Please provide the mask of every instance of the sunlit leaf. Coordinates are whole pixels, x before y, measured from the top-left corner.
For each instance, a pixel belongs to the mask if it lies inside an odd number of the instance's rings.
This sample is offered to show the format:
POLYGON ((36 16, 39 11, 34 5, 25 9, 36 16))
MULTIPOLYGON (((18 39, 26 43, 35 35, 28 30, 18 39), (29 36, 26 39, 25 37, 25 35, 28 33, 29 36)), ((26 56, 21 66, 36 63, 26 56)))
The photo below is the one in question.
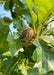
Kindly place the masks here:
POLYGON ((54 34, 54 28, 53 27, 51 28, 47 31, 47 34, 54 34))
POLYGON ((34 5, 35 4, 31 1, 33 0, 25 0, 27 4, 31 14, 33 22, 33 24, 34 26, 37 20, 37 16, 32 9, 33 9, 34 5))
POLYGON ((38 17, 39 17, 39 22, 41 22, 43 20, 43 18, 45 18, 45 15, 46 17, 49 15, 46 16, 47 13, 49 14, 51 11, 48 11, 52 9, 52 12, 54 10, 53 8, 54 8, 54 0, 51 1, 51 0, 47 0, 47 1, 46 0, 41 0, 41 1, 40 0, 38 1, 38 0, 34 0, 34 2, 37 7, 36 7, 36 10, 38 14, 38 17), (48 12, 49 12, 49 13, 48 12))
POLYGON ((41 36, 42 39, 46 42, 54 47, 54 37, 52 36, 41 36))

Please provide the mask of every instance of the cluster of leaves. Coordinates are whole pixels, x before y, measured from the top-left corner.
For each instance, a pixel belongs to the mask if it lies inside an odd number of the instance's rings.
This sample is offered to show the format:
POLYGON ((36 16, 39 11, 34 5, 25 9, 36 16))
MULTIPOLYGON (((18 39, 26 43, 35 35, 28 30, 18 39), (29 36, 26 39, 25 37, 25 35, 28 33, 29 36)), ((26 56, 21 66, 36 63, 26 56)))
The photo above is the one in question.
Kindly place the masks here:
POLYGON ((4 0, 6 1, 4 5, 5 10, 10 10, 11 14, 13 18, 13 20, 8 19, 10 18, 3 17, 5 18, 0 18, 0 75, 36 75, 40 74, 47 75, 51 74, 53 75, 54 71, 54 67, 53 69, 54 64, 53 61, 54 63, 54 26, 52 25, 53 27, 51 27, 47 24, 50 24, 53 20, 54 22, 54 18, 51 19, 51 21, 49 20, 54 14, 54 0, 50 1, 52 0, 38 0, 40 1, 36 0, 6 0, 8 1, 4 0), (23 30, 29 26, 33 28, 35 33, 36 33, 36 37, 34 41, 30 41, 32 42, 32 45, 29 46, 25 48, 24 48, 21 46, 27 42, 22 38, 20 34, 22 30, 23 30), (9 26, 11 22, 13 23, 13 27, 18 29, 16 30, 19 32, 12 34, 10 29, 9 26))

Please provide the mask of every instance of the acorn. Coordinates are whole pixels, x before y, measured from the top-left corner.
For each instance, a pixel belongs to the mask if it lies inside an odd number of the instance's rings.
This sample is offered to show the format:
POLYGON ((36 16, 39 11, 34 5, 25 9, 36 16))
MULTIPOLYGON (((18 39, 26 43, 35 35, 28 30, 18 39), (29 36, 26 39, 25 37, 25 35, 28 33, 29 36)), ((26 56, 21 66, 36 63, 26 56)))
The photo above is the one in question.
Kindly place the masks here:
POLYGON ((35 39, 35 35, 33 29, 31 27, 27 27, 29 28, 24 29, 21 34, 21 35, 24 39, 25 41, 29 41, 33 39, 34 37, 35 39))

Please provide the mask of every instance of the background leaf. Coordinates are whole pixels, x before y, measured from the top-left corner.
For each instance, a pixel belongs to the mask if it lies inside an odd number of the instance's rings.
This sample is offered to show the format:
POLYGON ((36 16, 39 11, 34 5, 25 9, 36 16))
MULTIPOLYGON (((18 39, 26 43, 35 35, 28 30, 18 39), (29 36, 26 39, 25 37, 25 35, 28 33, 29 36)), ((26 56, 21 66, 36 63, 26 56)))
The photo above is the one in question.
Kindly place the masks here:
POLYGON ((13 42, 10 48, 10 52, 12 53, 13 56, 17 51, 18 54, 18 49, 19 51, 20 47, 21 49, 24 42, 23 40, 15 40, 17 41, 13 42))
POLYGON ((13 58, 5 59, 3 63, 2 68, 3 75, 9 75, 10 72, 17 61, 17 58, 15 57, 13 58))
POLYGON ((9 50, 9 48, 7 38, 9 31, 9 27, 6 25, 4 25, 0 24, 0 54, 1 54, 9 50))

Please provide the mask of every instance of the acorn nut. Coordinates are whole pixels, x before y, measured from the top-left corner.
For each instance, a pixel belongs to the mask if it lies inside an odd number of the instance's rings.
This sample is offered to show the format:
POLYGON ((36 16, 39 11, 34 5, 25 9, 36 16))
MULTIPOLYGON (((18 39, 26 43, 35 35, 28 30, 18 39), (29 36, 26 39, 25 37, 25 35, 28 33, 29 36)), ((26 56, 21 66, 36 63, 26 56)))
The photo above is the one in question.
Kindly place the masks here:
POLYGON ((30 27, 29 27, 27 28, 26 29, 22 31, 21 35, 24 39, 24 40, 28 41, 36 37, 35 36, 33 29, 30 27))

